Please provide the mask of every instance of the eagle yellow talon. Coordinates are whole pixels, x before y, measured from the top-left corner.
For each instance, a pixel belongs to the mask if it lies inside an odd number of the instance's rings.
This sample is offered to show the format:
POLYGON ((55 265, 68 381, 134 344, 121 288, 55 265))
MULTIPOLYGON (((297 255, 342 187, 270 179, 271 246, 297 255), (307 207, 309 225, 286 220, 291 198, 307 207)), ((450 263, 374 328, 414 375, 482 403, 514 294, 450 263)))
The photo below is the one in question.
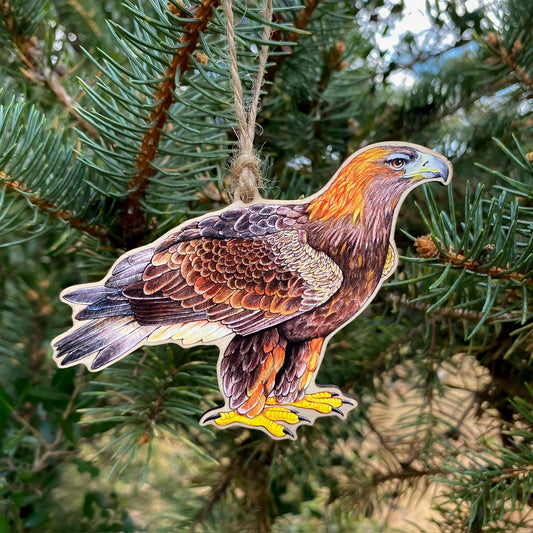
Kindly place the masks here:
MULTIPOLYGON (((312 410, 325 415, 333 412, 338 414, 344 416, 343 412, 340 408, 344 405, 354 406, 354 402, 343 398, 335 392, 323 391, 305 395, 302 399, 283 405, 288 405, 299 408, 312 410)), ((267 405, 278 405, 274 397, 267 400, 267 405)))
POLYGON ((270 420, 275 421, 281 422, 282 421, 291 424, 296 424, 300 422, 300 418, 297 413, 284 407, 276 407, 264 408, 263 415, 270 420))
POLYGON ((203 419, 203 423, 212 421, 217 425, 222 427, 234 424, 257 428, 263 428, 270 434, 278 438, 283 438, 287 437, 294 438, 294 434, 280 422, 284 422, 288 424, 297 424, 302 421, 296 412, 284 407, 277 406, 265 408, 261 413, 254 417, 250 417, 238 413, 234 411, 226 412, 220 412, 203 419))

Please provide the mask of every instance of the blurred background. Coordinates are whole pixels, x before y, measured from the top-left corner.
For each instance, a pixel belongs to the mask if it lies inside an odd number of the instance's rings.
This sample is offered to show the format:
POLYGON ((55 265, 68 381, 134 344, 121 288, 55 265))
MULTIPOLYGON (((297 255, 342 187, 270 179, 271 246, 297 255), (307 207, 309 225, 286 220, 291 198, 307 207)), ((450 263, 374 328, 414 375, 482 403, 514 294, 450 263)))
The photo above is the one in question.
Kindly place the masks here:
MULTIPOLYGON (((374 141, 401 140, 421 144, 448 156, 456 169, 451 187, 418 187, 401 208, 396 235, 401 265, 365 313, 331 340, 316 383, 337 385, 359 403, 345 419, 327 417, 299 430, 299 440, 275 442, 257 430, 200 428, 201 413, 221 402, 216 375, 217 350, 210 346, 184 350, 174 344, 142 349, 96 375, 78 367, 59 371, 52 359, 51 339, 71 326, 70 308, 59 301, 59 291, 73 284, 98 281, 124 251, 150 242, 184 220, 231 204, 228 162, 237 143, 224 20, 220 0, 6 0, 0 3, 0 386, 0 533, 161 532, 529 532, 533 527, 533 399, 532 394, 533 152, 533 1, 274 0, 273 30, 255 141, 263 162, 264 198, 293 200, 316 192, 349 154, 374 141)), ((234 1, 239 69, 246 97, 255 78, 262 30, 262 3, 234 1)))

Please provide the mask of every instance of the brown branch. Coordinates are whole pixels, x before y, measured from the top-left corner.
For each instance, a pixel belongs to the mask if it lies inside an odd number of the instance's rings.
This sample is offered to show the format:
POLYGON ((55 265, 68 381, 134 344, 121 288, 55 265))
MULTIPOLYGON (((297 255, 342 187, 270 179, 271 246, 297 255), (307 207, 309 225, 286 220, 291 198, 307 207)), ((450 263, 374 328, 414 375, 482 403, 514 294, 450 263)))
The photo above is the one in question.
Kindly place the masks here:
POLYGON ((420 256, 424 258, 435 258, 441 263, 449 263, 456 267, 461 267, 467 270, 483 275, 487 275, 493 278, 504 279, 508 279, 520 282, 526 281, 531 282, 525 275, 517 272, 510 272, 505 268, 493 266, 487 267, 480 263, 471 259, 467 259, 463 254, 457 253, 451 248, 444 254, 438 249, 431 236, 428 235, 419 237, 415 241, 415 246, 420 256))
POLYGON ((198 477, 198 481, 204 485, 209 485, 211 489, 204 505, 197 514, 189 532, 192 533, 212 514, 215 507, 226 495, 230 494, 238 500, 238 506, 242 512, 238 516, 234 516, 233 530, 239 531, 245 526, 240 524, 241 517, 245 519, 247 528, 257 533, 270 533, 272 529, 272 522, 280 514, 273 504, 269 489, 271 474, 271 466, 274 459, 277 442, 268 439, 259 443, 251 436, 233 448, 228 457, 229 461, 222 464, 217 469, 218 477, 217 481, 206 482, 205 476, 198 477))
MULTIPOLYGON (((152 125, 143 138, 139 155, 135 167, 137 171, 136 175, 130 180, 129 187, 130 194, 123 207, 123 214, 118 221, 123 229, 126 240, 136 241, 138 236, 143 233, 146 222, 146 215, 141 206, 148 187, 148 178, 155 172, 152 163, 155 159, 160 141, 163 128, 168 118, 167 112, 174 100, 173 93, 176 87, 176 73, 179 72, 180 76, 191 67, 191 57, 198 45, 200 33, 204 31, 211 18, 212 10, 220 4, 220 0, 205 0, 196 9, 194 13, 195 19, 184 26, 184 33, 179 41, 180 45, 187 44, 178 48, 170 63, 165 74, 165 78, 155 96, 157 103, 150 115, 148 122, 152 125)), ((295 29, 303 29, 307 26, 312 15, 322 0, 307 0, 305 6, 298 15, 294 25, 295 29)), ((272 79, 276 68, 285 56, 274 56, 273 66, 269 68, 265 74, 265 80, 272 79)), ((179 8, 169 1, 169 11, 174 14, 179 13, 179 8)), ((291 32, 286 39, 296 43, 299 35, 291 32)), ((279 31, 272 35, 272 40, 282 40, 279 31)))
POLYGON ((46 85, 54 94, 59 102, 65 107, 67 113, 71 115, 78 125, 82 127, 85 132, 90 136, 94 138, 99 137, 99 131, 79 114, 74 107, 75 101, 68 93, 60 81, 60 77, 57 71, 53 70, 48 73, 48 69, 45 69, 46 77, 46 85))
MULTIPOLYGON (((124 230, 126 238, 136 237, 142 233, 146 220, 146 215, 142 209, 141 204, 148 186, 148 178, 155 172, 152 163, 155 159, 161 138, 162 131, 168 119, 167 112, 174 100, 173 92, 176 88, 176 76, 179 71, 180 78, 191 66, 191 57, 198 45, 200 35, 206 28, 211 18, 213 10, 220 4, 220 0, 206 0, 196 7, 192 21, 184 25, 184 32, 179 41, 180 46, 176 50, 175 54, 170 62, 162 82, 155 96, 156 105, 149 116, 148 123, 152 125, 143 137, 140 151, 135 167, 138 173, 130 180, 129 187, 130 194, 123 207, 123 214, 119 221, 124 230)), ((169 2, 168 8, 171 14, 179 14, 180 10, 177 6, 169 2)))
MULTIPOLYGON (((304 8, 299 13, 293 25, 294 28, 298 30, 302 30, 306 28, 314 12, 323 0, 306 0, 304 8)), ((274 78, 283 61, 293 53, 293 47, 289 46, 285 46, 281 50, 286 53, 282 55, 277 55, 272 57, 271 66, 266 70, 264 78, 266 82, 271 82, 274 78)), ((280 30, 277 30, 272 33, 271 40, 278 41, 285 39, 295 44, 301 35, 295 32, 291 32, 287 35, 282 36, 280 30)), ((280 14, 276 14, 278 22, 282 21, 280 14)))
POLYGON ((102 32, 93 19, 93 12, 87 10, 80 4, 79 0, 67 0, 67 2, 72 8, 78 12, 80 16, 84 19, 87 24, 98 38, 101 38, 102 32))
POLYGON ((496 80, 493 84, 485 85, 471 92, 454 104, 447 105, 437 112, 433 112, 433 106, 431 105, 415 108, 411 111, 416 114, 417 121, 405 120, 405 114, 403 109, 392 105, 387 105, 384 111, 376 116, 374 121, 370 122, 366 128, 357 130, 357 137, 363 140, 368 138, 375 129, 377 124, 389 124, 387 131, 381 134, 380 140, 390 140, 409 139, 412 134, 420 131, 424 128, 439 123, 443 120, 454 115, 458 111, 477 102, 485 96, 492 95, 508 86, 510 82, 508 78, 496 80))
MULTIPOLYGON (((433 311, 432 314, 448 318, 478 322, 483 318, 483 313, 465 309, 457 309, 450 307, 443 307, 433 311)), ((420 312, 425 313, 430 309, 431 304, 420 302, 413 302, 404 294, 401 295, 396 293, 387 293, 383 299, 388 302, 402 307, 420 312)), ((515 320, 518 316, 510 312, 509 313, 501 314, 496 317, 488 318, 487 322, 500 322, 503 320, 515 320)))
POLYGON ((63 105, 67 112, 75 121, 80 126, 92 137, 98 137, 98 132, 93 126, 77 113, 74 107, 75 100, 71 97, 61 83, 61 76, 65 74, 65 69, 61 62, 58 62, 52 70, 48 65, 43 65, 43 54, 38 44, 38 39, 34 36, 28 36, 21 32, 17 34, 13 18, 10 13, 8 3, 4 3, 3 11, 5 27, 9 34, 12 42, 17 51, 22 62, 28 68, 21 68, 22 74, 33 83, 37 85, 44 85, 54 94, 59 103, 63 105))
POLYGON ((436 468, 432 468, 421 470, 415 468, 409 465, 408 465, 400 470, 395 472, 383 473, 375 473, 372 477, 373 487, 377 487, 377 486, 392 480, 407 481, 432 476, 441 476, 446 474, 442 469, 436 468))
POLYGON ((41 443, 41 445, 47 446, 49 443, 39 431, 35 428, 21 415, 17 411, 13 410, 10 414, 12 415, 15 420, 19 423, 41 443))
POLYGON ((531 476, 533 473, 533 465, 526 465, 521 467, 505 468, 503 469, 502 474, 497 475, 491 480, 493 484, 509 479, 527 477, 531 476))
POLYGON ((226 493, 234 480, 234 473, 231 469, 227 469, 216 487, 212 487, 209 499, 197 515, 194 520, 189 531, 193 533, 199 525, 201 525, 211 514, 215 506, 222 498, 226 493))
MULTIPOLYGON (((59 457, 73 454, 75 450, 61 449, 57 449, 64 445, 63 440, 63 430, 59 426, 53 442, 48 441, 41 432, 31 425, 26 418, 19 414, 17 411, 13 410, 10 414, 20 424, 39 441, 39 445, 36 446, 34 452, 34 458, 31 469, 31 473, 38 473, 47 467, 50 460, 59 457)), ((78 377, 66 407, 63 412, 62 419, 66 420, 74 410, 74 403, 83 387, 81 377, 78 377)))
MULTIPOLYGON (((396 464, 401 466, 403 463, 399 458, 393 448, 389 444, 387 440, 379 429, 375 425, 372 421, 370 417, 364 410, 361 415, 362 418, 366 423, 372 432, 377 436, 379 441, 381 445, 390 455, 392 457, 396 464)), ((359 405, 363 405, 361 402, 359 405)))
MULTIPOLYGON (((297 29, 304 29, 308 24, 314 12, 322 0, 307 0, 304 9, 299 13, 294 26, 297 29)), ((289 37, 289 40, 296 42, 297 38, 297 34, 292 33, 289 37)))
MULTIPOLYGON (((174 377, 178 375, 182 371, 182 367, 176 367, 171 370, 166 377, 164 384, 157 392, 157 395, 151 405, 147 415, 145 429, 138 442, 138 447, 149 443, 152 435, 154 426, 165 409, 165 400, 168 394, 168 390, 172 385, 174 377)), ((135 368, 133 374, 136 375, 139 365, 138 363, 135 368)), ((124 395, 126 400, 131 401, 131 399, 124 395)))
POLYGON ((519 38, 513 44, 512 50, 509 52, 505 46, 501 37, 493 32, 490 32, 487 39, 487 42, 493 51, 498 55, 500 60, 510 68, 521 82, 529 88, 533 94, 533 80, 526 70, 517 63, 516 58, 523 50, 523 46, 519 38))
POLYGON ((0 184, 4 186, 8 191, 13 192, 24 198, 36 207, 49 214, 64 221, 74 228, 85 232, 102 240, 107 237, 107 230, 100 226, 94 224, 90 224, 76 216, 71 212, 67 210, 59 208, 56 204, 45 199, 41 198, 39 194, 27 188, 22 184, 17 181, 12 179, 2 171, 0 171, 0 184))

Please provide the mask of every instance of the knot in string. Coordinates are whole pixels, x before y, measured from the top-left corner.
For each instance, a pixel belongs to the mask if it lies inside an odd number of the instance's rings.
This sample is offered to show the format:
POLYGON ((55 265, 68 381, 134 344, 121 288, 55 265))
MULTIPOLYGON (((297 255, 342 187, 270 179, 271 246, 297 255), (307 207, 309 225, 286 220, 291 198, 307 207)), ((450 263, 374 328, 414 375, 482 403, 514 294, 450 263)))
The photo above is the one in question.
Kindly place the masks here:
POLYGON ((238 155, 232 162, 231 169, 234 180, 234 197, 240 200, 244 203, 250 203, 259 196, 258 189, 261 184, 261 175, 259 165, 259 160, 254 153, 251 154, 241 151, 238 155))
MULTIPOLYGON (((253 149, 253 143, 255 131, 255 124, 259 104, 259 100, 268 53, 268 45, 262 45, 260 52, 257 77, 253 87, 253 92, 251 105, 244 107, 242 85, 239 77, 234 30, 234 21, 231 0, 224 0, 223 5, 226 21, 227 38, 231 62, 231 73, 234 95, 234 104, 238 128, 237 135, 239 143, 237 156, 233 159, 230 172, 233 178, 233 191, 234 199, 245 203, 249 203, 260 198, 259 189, 261 182, 260 162, 253 149)), ((266 5, 262 16, 266 21, 271 21, 272 15, 272 0, 266 0, 266 5)), ((265 24, 262 37, 263 42, 269 41, 271 33, 271 27, 265 24)))

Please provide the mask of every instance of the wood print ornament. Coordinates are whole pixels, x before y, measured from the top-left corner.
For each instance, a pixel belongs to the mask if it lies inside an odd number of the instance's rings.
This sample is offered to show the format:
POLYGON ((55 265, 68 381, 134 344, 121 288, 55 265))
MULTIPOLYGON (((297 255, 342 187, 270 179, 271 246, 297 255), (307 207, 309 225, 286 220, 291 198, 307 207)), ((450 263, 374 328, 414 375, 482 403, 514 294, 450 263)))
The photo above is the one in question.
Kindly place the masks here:
POLYGON ((102 370, 141 346, 175 342, 186 347, 205 343, 219 346, 218 379, 225 405, 205 413, 200 422, 221 427, 238 425, 262 430, 274 438, 295 438, 297 425, 310 424, 319 416, 334 414, 341 416, 355 406, 355 401, 342 395, 338 388, 317 386, 315 380, 329 339, 367 307, 383 283, 396 270, 398 253, 393 239, 397 213, 406 195, 417 185, 433 181, 449 184, 453 167, 444 157, 419 145, 390 142, 366 146, 346 160, 323 190, 304 200, 234 204, 220 211, 185 222, 151 244, 128 252, 118 259, 102 282, 76 286, 63 291, 60 297, 73 308, 73 328, 53 340, 54 358, 61 368, 83 363, 90 371, 102 370))

